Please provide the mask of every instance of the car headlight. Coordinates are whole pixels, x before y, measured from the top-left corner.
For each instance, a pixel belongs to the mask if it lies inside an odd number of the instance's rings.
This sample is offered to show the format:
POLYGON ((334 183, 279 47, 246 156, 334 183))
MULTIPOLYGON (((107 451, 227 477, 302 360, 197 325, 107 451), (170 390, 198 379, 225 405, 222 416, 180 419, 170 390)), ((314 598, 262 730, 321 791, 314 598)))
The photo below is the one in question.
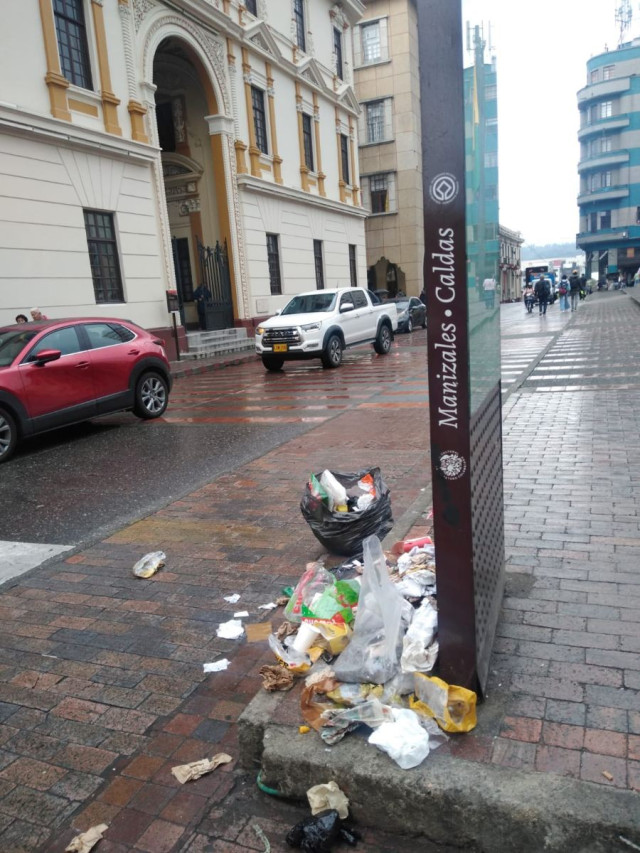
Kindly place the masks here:
POLYGON ((255 334, 259 335, 263 335, 264 334, 266 330, 264 327, 260 326, 261 327, 257 327, 255 331, 255 334))
POLYGON ((321 328, 321 322, 316 322, 312 323, 303 325, 300 326, 301 330, 306 331, 317 330, 321 328))

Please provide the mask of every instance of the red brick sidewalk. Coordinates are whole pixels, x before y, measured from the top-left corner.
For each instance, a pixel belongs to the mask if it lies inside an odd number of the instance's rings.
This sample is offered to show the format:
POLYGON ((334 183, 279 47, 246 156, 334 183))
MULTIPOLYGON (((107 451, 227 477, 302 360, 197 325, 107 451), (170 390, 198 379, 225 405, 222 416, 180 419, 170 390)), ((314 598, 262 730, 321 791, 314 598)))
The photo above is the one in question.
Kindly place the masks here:
MULTIPOLYGON (((362 429, 362 412, 346 413, 289 442, 256 461, 76 555, 23 577, 0 595, 4 630, 0 638, 0 850, 61 851, 76 832, 103 821, 110 825, 100 853, 133 849, 146 851, 263 849, 263 845, 239 818, 231 825, 225 817, 229 794, 242 777, 232 763, 191 784, 181 787, 170 773, 171 766, 225 751, 237 757, 236 719, 261 685, 258 668, 273 659, 265 642, 249 643, 217 639, 216 626, 238 610, 249 610, 249 622, 272 621, 258 606, 270 601, 299 577, 305 563, 323 553, 298 511, 301 488, 309 473, 329 466, 345 471, 379 464, 392 491, 392 504, 396 519, 419 498, 429 480, 424 437, 425 407, 405 409, 401 420, 387 408, 368 405, 366 437, 362 429), (133 578, 131 567, 141 554, 158 548, 167 552, 167 567, 147 581, 133 578), (233 662, 227 671, 204 676, 201 664, 227 655, 233 662), (190 842, 196 826, 212 808, 199 841, 190 842), (223 596, 235 591, 242 596, 236 605, 225 603, 223 596), (391 448, 387 438, 392 423, 396 441, 391 448)), ((268 831, 281 803, 265 805, 262 793, 257 806, 275 851, 286 827, 268 831)), ((292 823, 305 814, 298 809, 292 823)))

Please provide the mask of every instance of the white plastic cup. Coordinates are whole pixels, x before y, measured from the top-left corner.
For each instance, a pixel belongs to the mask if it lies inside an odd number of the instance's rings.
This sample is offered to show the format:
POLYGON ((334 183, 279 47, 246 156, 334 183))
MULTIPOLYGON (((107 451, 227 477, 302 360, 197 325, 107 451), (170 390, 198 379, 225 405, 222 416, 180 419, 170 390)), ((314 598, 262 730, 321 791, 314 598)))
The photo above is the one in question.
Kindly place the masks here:
POLYGON ((301 653, 306 653, 313 644, 320 632, 310 624, 305 622, 302 622, 299 628, 292 646, 292 648, 301 653))

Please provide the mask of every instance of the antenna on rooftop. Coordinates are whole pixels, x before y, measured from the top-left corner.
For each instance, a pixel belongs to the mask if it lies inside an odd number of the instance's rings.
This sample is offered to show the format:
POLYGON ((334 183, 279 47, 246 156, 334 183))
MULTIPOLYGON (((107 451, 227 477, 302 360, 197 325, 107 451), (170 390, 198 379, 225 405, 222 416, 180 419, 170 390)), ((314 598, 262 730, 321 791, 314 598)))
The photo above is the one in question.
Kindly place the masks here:
POLYGON ((619 28, 619 37, 618 44, 621 45, 625 38, 626 33, 630 26, 632 18, 632 13, 631 0, 620 0, 620 4, 617 8, 615 14, 615 21, 619 28))

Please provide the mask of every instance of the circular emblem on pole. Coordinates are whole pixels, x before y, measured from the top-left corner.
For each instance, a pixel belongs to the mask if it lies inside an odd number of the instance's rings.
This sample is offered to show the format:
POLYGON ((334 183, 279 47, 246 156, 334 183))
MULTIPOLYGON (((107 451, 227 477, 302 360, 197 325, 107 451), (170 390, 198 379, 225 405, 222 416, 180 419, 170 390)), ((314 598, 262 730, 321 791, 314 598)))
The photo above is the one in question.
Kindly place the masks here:
POLYGON ((447 204, 454 200, 457 196, 459 191, 459 184, 457 178, 450 173, 440 173, 431 180, 429 187, 429 194, 433 201, 439 204, 447 204))
POLYGON ((452 480, 456 480, 463 476, 466 470, 466 463, 463 457, 456 451, 451 450, 449 451, 444 451, 440 454, 438 466, 440 472, 445 479, 452 480))

